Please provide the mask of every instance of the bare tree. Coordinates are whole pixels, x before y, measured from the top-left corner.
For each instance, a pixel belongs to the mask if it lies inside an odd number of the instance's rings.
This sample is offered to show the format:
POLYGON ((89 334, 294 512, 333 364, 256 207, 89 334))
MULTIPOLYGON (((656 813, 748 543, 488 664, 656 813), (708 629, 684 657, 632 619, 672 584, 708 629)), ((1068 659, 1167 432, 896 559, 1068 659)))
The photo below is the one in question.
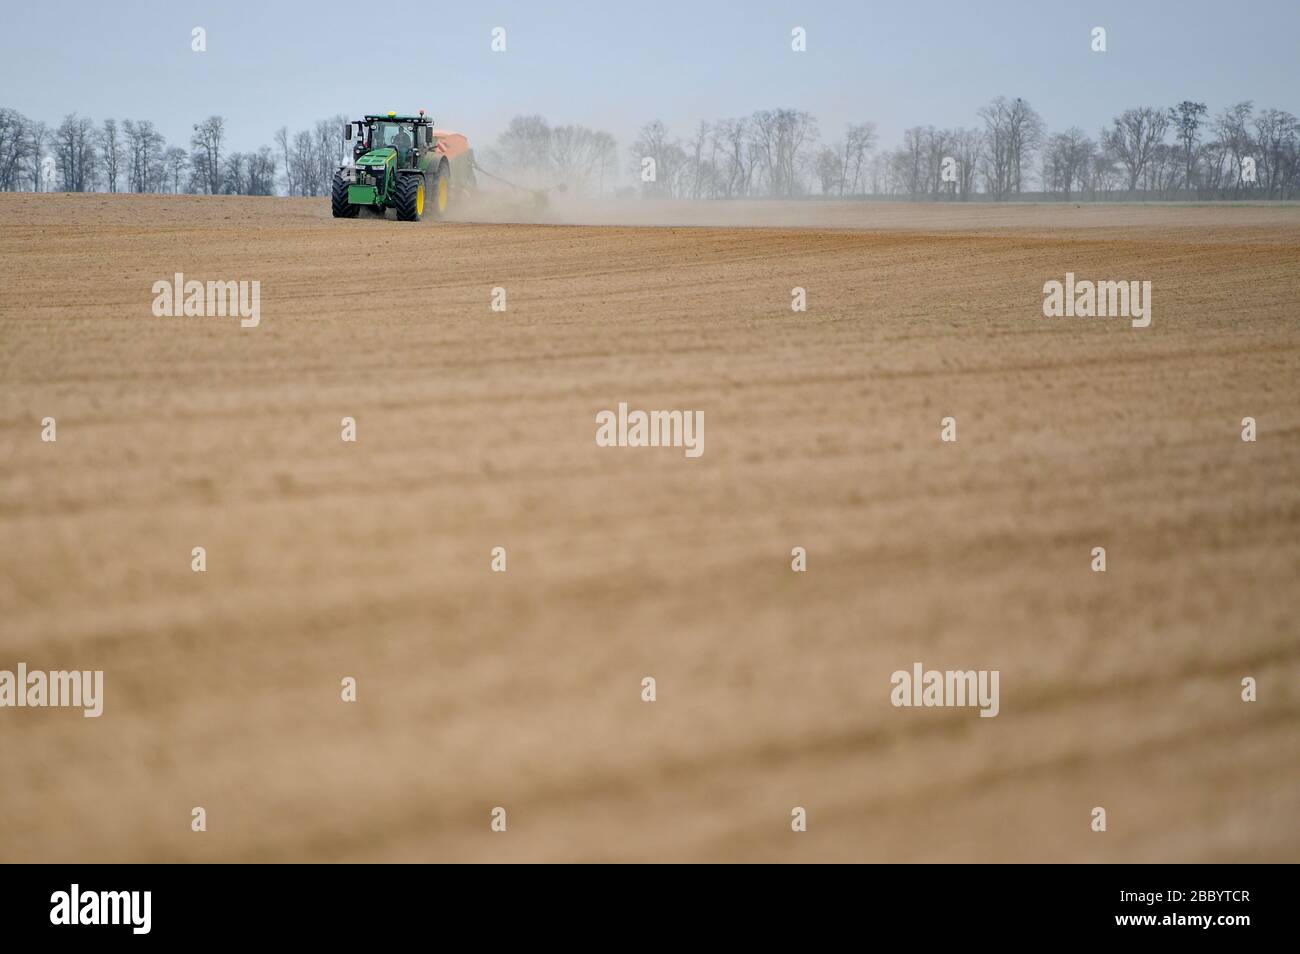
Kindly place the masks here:
POLYGON ((549 137, 549 156, 540 157, 551 175, 579 194, 587 193, 595 189, 603 190, 604 178, 610 173, 617 154, 616 141, 608 134, 578 125, 554 126, 549 137))
POLYGON ((979 114, 985 123, 985 137, 984 172, 988 191, 997 199, 1005 199, 1011 194, 1019 194, 1022 190, 1024 175, 1041 143, 1045 126, 1039 114, 1024 99, 1009 100, 1005 97, 997 97, 980 110, 979 114))
POLYGON ((208 194, 220 194, 222 185, 222 173, 221 158, 225 135, 225 123, 222 117, 214 115, 194 125, 191 146, 194 151, 193 164, 196 174, 200 176, 202 186, 208 194))
POLYGON ((275 183, 276 161, 274 154, 269 146, 261 146, 256 153, 249 153, 247 157, 248 175, 248 195, 275 195, 275 183))
POLYGON ((320 192, 312 194, 327 195, 330 190, 334 172, 347 157, 347 145, 342 135, 343 126, 348 120, 345 114, 336 114, 335 116, 320 120, 316 123, 314 140, 316 153, 314 164, 314 176, 320 192))
POLYGON ((1224 161, 1228 164, 1227 176, 1235 196, 1244 184, 1242 159, 1251 154, 1252 142, 1249 127, 1253 112, 1253 101, 1243 101, 1225 109, 1216 119, 1214 124, 1221 175, 1224 161))
POLYGON ((957 161, 957 193, 964 202, 975 192, 975 178, 984 142, 983 132, 975 128, 962 128, 953 131, 951 138, 953 143, 954 157, 957 161))
MULTIPOLYGON (((1100 194, 1107 195, 1123 186, 1123 175, 1114 158, 1103 148, 1095 148, 1090 165, 1088 186, 1091 199, 1095 199, 1100 194)), ((1104 140, 1106 131, 1104 127, 1099 134, 1099 141, 1104 140)))
POLYGON ((69 192, 83 192, 93 190, 96 171, 95 131, 92 121, 86 117, 79 117, 74 113, 66 116, 54 134, 53 149, 62 189, 69 192))
POLYGON ((248 188, 246 164, 246 157, 243 153, 233 152, 226 155, 222 162, 223 170, 222 191, 226 194, 241 195, 248 194, 248 188))
POLYGON ((702 121, 697 124, 693 138, 688 145, 687 168, 684 175, 684 191, 688 192, 691 198, 698 199, 707 195, 710 174, 706 167, 707 162, 706 153, 711 138, 710 125, 707 121, 702 121))
POLYGON ((1254 119, 1254 143, 1258 155, 1257 180, 1267 196, 1285 197, 1288 184, 1294 177, 1294 160, 1300 135, 1300 124, 1294 114, 1271 108, 1262 110, 1254 119))
POLYGON ((951 131, 938 129, 932 126, 926 126, 923 132, 924 163, 922 184, 926 193, 935 196, 946 194, 956 194, 956 181, 951 182, 951 188, 945 188, 948 184, 943 182, 943 165, 945 159, 952 158, 950 154, 953 148, 951 131))
POLYGON ((750 192, 754 164, 756 157, 753 151, 749 119, 744 118, 719 120, 713 124, 713 133, 722 154, 720 176, 723 183, 723 195, 729 198, 746 196, 750 192))
POLYGON ((0 112, 0 191, 15 191, 21 188, 21 174, 23 163, 30 147, 29 130, 30 121, 19 112, 4 107, 0 112))
POLYGON ((300 131, 294 134, 290 167, 293 180, 297 183, 300 190, 299 194, 305 196, 315 196, 324 194, 320 189, 320 183, 316 175, 314 142, 311 134, 306 131, 300 131))
POLYGON ((1104 147, 1126 170, 1128 177, 1128 192, 1134 192, 1144 171, 1151 160, 1157 146, 1163 141, 1169 122, 1168 112, 1150 107, 1127 110, 1113 120, 1112 126, 1105 134, 1104 147))
POLYGON ((111 193, 117 193, 121 168, 121 147, 116 120, 110 118, 104 121, 97 138, 107 190, 111 193))
POLYGON ((894 174, 901 188, 915 201, 926 189, 926 151, 927 135, 924 127, 913 127, 904 131, 902 145, 896 153, 893 169, 894 174))
POLYGON ((699 131, 707 135, 707 157, 702 150, 699 157, 699 167, 696 171, 701 195, 711 198, 717 198, 725 195, 727 174, 724 170, 726 163, 726 153, 717 123, 700 122, 699 131))
POLYGON ((838 194, 843 195, 846 190, 852 195, 858 194, 864 165, 867 155, 875 146, 877 139, 875 124, 870 122, 847 125, 844 139, 840 151, 842 171, 838 194))
POLYGON ((46 147, 50 138, 50 132, 45 122, 28 122, 27 135, 26 161, 28 177, 34 192, 43 192, 49 184, 45 181, 46 147))
POLYGON ((123 120, 122 133, 126 149, 128 181, 131 191, 138 193, 160 191, 163 174, 161 163, 161 156, 165 148, 165 139, 155 129, 151 121, 143 120, 139 121, 123 120))
POLYGON ((291 163, 291 159, 288 130, 286 126, 282 126, 276 131, 275 140, 285 172, 285 180, 286 195, 291 196, 302 194, 291 163))
POLYGON ((769 195, 787 197, 798 195, 804 190, 800 177, 804 148, 816 140, 818 132, 815 117, 804 111, 789 109, 756 111, 751 118, 752 137, 763 165, 769 195))
POLYGON ((1185 188, 1192 192, 1195 188, 1195 168, 1200 137, 1200 130, 1207 112, 1207 105, 1186 100, 1169 110, 1169 117, 1174 129, 1175 137, 1181 146, 1183 159, 1183 180, 1185 188))
POLYGON ((813 167, 823 196, 834 194, 842 195, 845 183, 844 154, 844 143, 837 143, 836 145, 820 149, 814 159, 813 167))
POLYGON ((647 158, 653 161, 654 179, 647 181, 642 178, 641 185, 644 194, 671 198, 677 196, 680 180, 687 164, 688 156, 678 140, 671 138, 666 126, 661 120, 655 120, 643 126, 637 139, 632 145, 633 168, 639 177, 645 167, 644 162, 647 158))
POLYGON ((1082 191, 1087 181, 1096 147, 1092 140, 1079 127, 1072 127, 1064 132, 1055 134, 1048 138, 1043 149, 1043 183, 1045 191, 1059 193, 1068 201, 1075 187, 1082 191))
POLYGON ((166 149, 162 157, 162 162, 165 172, 164 181, 172 193, 181 193, 181 184, 189 167, 189 158, 184 149, 174 146, 166 149))

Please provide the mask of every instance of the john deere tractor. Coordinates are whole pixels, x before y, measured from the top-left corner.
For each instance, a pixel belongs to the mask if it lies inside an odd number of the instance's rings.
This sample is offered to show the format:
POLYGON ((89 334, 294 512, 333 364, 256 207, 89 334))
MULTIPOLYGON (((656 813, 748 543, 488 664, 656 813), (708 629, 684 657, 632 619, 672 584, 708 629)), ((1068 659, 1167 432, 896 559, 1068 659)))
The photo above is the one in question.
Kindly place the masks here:
POLYGON ((473 155, 463 134, 436 129, 422 109, 417 116, 400 116, 391 111, 385 115, 369 115, 344 125, 344 140, 354 143, 352 161, 343 164, 334 175, 331 196, 332 215, 337 218, 355 218, 363 208, 381 216, 391 207, 400 221, 418 221, 427 214, 437 219, 446 214, 455 197, 459 198, 474 186, 473 155))

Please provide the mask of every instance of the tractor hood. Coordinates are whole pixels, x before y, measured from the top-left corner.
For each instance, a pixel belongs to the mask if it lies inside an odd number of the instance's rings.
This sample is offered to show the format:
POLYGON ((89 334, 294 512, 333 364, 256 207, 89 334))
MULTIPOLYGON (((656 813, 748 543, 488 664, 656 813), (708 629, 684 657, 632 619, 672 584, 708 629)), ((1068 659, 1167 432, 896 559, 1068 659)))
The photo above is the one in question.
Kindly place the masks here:
POLYGON ((392 147, 387 146, 372 150, 359 157, 356 161, 356 166, 382 166, 387 164, 396 154, 396 150, 392 147))

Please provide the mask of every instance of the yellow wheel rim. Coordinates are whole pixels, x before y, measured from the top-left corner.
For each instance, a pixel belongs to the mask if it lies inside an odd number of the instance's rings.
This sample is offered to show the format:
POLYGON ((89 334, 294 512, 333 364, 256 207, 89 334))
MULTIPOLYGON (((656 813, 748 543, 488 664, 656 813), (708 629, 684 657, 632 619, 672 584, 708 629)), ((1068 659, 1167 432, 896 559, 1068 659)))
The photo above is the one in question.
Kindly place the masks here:
POLYGON ((423 213, 425 198, 425 188, 423 184, 419 184, 417 192, 416 205, 417 216, 423 213))
POLYGON ((439 212, 445 212, 447 207, 448 199, 448 185, 446 177, 440 177, 438 187, 438 208, 439 212))

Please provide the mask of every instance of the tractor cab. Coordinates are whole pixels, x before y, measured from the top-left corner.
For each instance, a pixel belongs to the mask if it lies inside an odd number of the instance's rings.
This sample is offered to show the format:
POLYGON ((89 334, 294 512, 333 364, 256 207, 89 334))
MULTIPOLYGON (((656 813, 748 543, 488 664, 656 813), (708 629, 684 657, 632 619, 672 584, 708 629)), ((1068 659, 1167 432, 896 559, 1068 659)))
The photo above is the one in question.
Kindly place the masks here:
POLYGON ((363 119, 345 124, 344 140, 355 141, 353 148, 353 161, 359 163, 367 154, 391 148, 396 168, 410 169, 419 167, 419 158, 434 146, 433 121, 422 112, 417 116, 399 116, 394 113, 383 115, 366 115, 363 119))
POLYGON ((400 160, 405 159, 409 162, 409 156, 418 134, 413 124, 384 121, 374 124, 371 128, 371 149, 394 148, 400 160))

